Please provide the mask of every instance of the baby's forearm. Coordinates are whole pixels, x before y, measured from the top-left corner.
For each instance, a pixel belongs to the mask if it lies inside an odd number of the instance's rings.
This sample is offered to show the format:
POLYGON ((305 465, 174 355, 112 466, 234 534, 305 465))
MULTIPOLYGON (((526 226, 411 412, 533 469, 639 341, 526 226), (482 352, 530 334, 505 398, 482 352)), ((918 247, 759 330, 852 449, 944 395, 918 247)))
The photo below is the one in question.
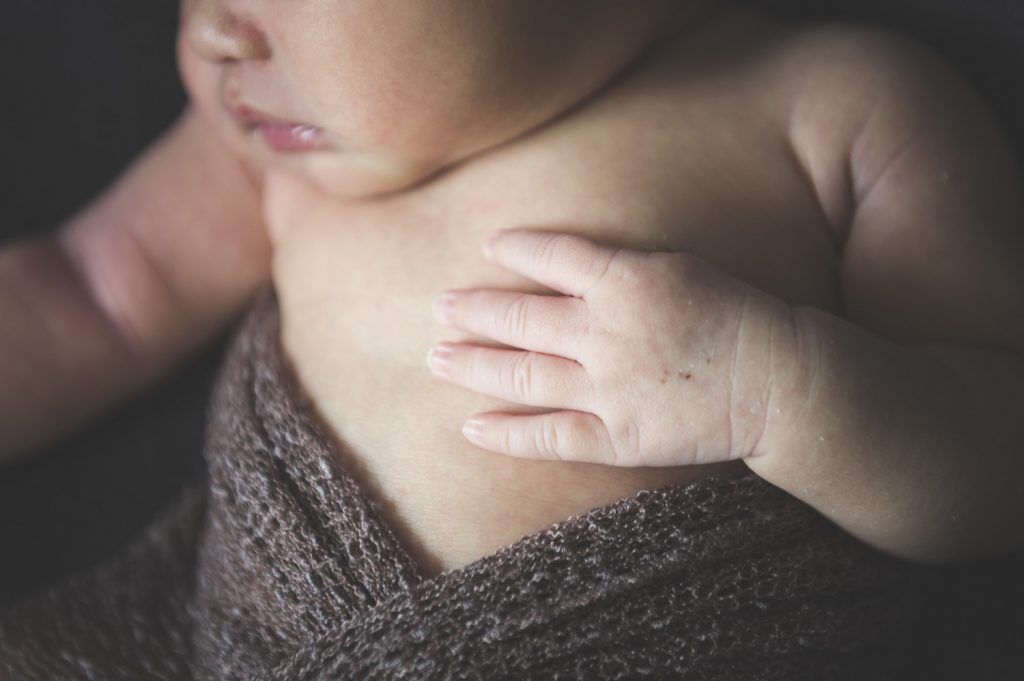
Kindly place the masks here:
POLYGON ((59 436, 161 377, 187 354, 222 330, 269 277, 269 248, 261 220, 259 193, 238 162, 223 150, 195 114, 190 112, 124 173, 111 188, 49 238, 5 246, 0 252, 0 463, 59 436))
POLYGON ((58 242, 52 238, 10 244, 0 251, 0 464, 54 438, 93 415, 117 396, 130 381, 142 379, 126 359, 128 351, 119 340, 116 330, 97 306, 58 242))
POLYGON ((1024 497, 1019 490, 1024 471, 1024 359, 1014 354, 951 346, 903 346, 884 340, 830 314, 807 308, 794 310, 797 333, 779 347, 765 427, 756 455, 746 461, 754 472, 805 501, 860 538, 885 551, 916 560, 957 560, 1001 551, 1021 543, 1024 497))

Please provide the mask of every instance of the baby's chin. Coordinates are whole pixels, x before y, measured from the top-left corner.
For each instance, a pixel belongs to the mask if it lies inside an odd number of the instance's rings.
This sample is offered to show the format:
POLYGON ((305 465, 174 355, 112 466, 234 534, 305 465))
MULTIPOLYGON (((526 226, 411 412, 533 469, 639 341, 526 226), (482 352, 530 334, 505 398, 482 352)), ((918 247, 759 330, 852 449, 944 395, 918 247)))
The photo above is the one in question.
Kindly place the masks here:
POLYGON ((199 109, 211 120, 228 149, 253 171, 260 174, 269 170, 286 171, 305 177, 330 197, 344 201, 366 200, 398 193, 414 187, 441 170, 448 164, 444 161, 415 159, 399 153, 367 152, 348 149, 329 149, 289 153, 272 150, 255 133, 242 131, 218 110, 199 109))
POLYGON ((374 199, 396 194, 413 188, 440 171, 445 165, 440 162, 425 162, 352 152, 314 152, 291 157, 271 159, 269 165, 276 169, 287 169, 302 175, 314 183, 321 191, 335 199, 349 201, 374 199))

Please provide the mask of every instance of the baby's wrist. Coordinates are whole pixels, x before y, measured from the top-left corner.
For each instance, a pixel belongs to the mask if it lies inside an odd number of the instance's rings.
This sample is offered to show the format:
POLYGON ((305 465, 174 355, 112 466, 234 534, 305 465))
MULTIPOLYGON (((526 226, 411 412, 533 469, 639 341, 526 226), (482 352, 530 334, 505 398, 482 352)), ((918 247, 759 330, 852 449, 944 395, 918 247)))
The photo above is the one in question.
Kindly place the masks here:
POLYGON ((791 458, 802 424, 811 416, 807 399, 811 392, 820 352, 817 325, 810 308, 795 308, 787 306, 786 316, 775 323, 771 336, 767 363, 768 375, 760 431, 755 445, 746 460, 754 472, 787 463, 781 459, 791 458))

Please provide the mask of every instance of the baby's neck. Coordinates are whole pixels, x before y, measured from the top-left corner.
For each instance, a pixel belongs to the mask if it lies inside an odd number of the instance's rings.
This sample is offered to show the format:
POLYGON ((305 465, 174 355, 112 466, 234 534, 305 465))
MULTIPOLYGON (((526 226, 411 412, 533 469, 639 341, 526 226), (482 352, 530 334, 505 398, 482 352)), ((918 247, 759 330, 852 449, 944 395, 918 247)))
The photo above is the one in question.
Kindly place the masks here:
POLYGON ((694 0, 684 4, 651 31, 638 46, 624 66, 610 73, 587 92, 550 116, 519 133, 492 142, 441 167, 423 180, 408 188, 381 198, 387 199, 402 198, 412 195, 431 194, 436 185, 448 185, 452 176, 463 176, 472 168, 477 168, 482 160, 505 156, 508 150, 543 132, 547 138, 558 129, 571 127, 585 110, 604 99, 617 88, 628 82, 647 67, 659 63, 666 46, 688 38, 712 26, 720 16, 728 13, 729 4, 718 0, 694 0))
MULTIPOLYGON (((500 122, 499 127, 470 133, 471 137, 453 143, 448 157, 423 161, 423 174, 413 173, 420 178, 399 189, 369 197, 372 201, 396 199, 432 185, 439 179, 458 169, 537 134, 572 122, 580 113, 650 63, 657 60, 666 46, 687 39, 710 25, 728 4, 719 0, 689 0, 681 3, 673 1, 672 5, 650 21, 650 25, 638 34, 634 30, 626 41, 630 49, 613 65, 595 56, 574 73, 564 101, 541 113, 535 110, 519 112, 516 117, 500 122)), ((599 54, 594 44, 580 49, 599 54)))

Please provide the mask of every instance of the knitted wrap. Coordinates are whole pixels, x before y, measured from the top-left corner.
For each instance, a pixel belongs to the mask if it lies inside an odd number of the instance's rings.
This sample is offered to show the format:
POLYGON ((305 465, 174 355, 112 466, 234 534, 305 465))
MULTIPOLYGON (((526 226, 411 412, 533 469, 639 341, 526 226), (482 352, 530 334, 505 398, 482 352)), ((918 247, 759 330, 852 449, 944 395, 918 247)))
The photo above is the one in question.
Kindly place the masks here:
POLYGON ((899 627, 903 591, 901 571, 894 563, 860 545, 810 509, 751 474, 706 479, 639 493, 557 524, 455 571, 425 577, 344 466, 346 452, 321 426, 295 384, 280 347, 278 310, 272 296, 264 296, 245 321, 222 373, 211 408, 207 452, 210 476, 205 489, 191 489, 119 559, 0 614, 0 679, 26 681, 66 679, 324 681, 331 679, 613 679, 660 678, 728 680, 886 678, 882 643, 899 627))

